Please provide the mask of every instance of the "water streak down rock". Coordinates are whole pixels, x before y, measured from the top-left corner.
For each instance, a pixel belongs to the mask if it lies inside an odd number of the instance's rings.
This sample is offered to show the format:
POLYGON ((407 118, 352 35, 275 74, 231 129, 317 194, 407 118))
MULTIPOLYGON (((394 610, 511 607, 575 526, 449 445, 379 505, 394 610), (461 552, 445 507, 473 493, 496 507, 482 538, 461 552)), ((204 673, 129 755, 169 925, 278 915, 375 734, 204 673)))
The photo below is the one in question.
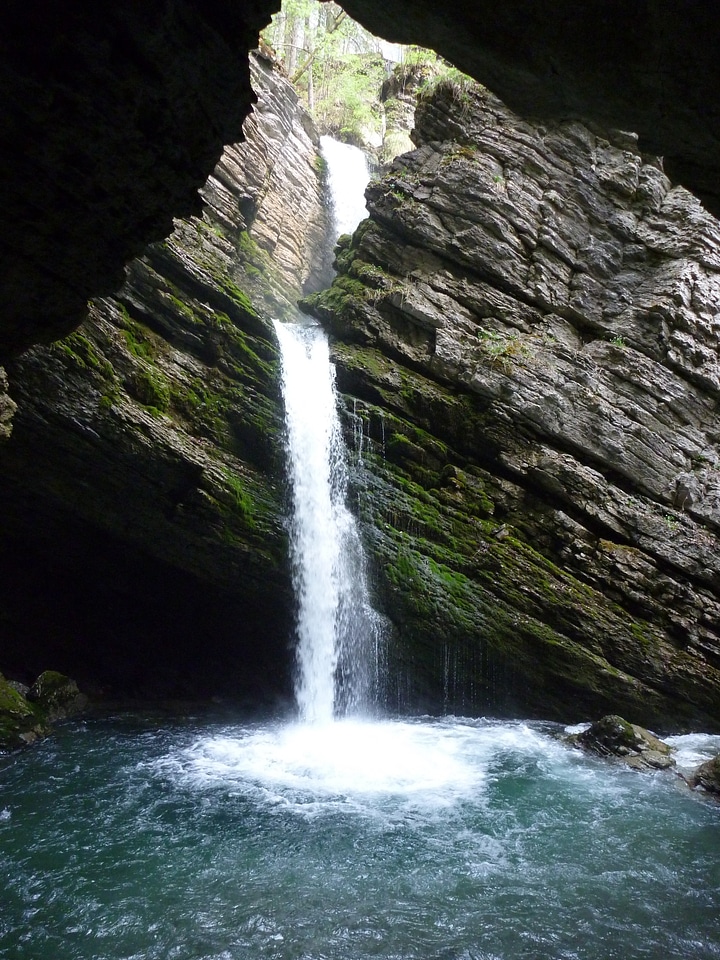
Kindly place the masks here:
POLYGON ((604 137, 577 123, 536 124, 521 120, 481 88, 461 96, 448 85, 422 105, 416 117, 415 151, 397 159, 390 173, 368 188, 369 219, 337 253, 339 276, 332 288, 307 304, 334 332, 339 387, 372 440, 354 469, 358 503, 376 562, 378 591, 399 635, 399 695, 422 707, 530 713, 563 719, 617 712, 656 729, 697 725, 718 729, 720 722, 720 462, 719 433, 720 226, 687 191, 672 187, 657 160, 640 155, 632 135, 604 137))

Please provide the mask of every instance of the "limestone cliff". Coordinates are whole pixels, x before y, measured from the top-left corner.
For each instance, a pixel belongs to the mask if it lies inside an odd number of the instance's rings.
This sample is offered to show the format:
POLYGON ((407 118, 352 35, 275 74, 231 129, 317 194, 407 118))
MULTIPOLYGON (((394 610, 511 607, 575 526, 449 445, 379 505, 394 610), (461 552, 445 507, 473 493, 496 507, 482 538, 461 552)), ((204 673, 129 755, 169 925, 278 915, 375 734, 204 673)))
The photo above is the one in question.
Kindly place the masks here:
POLYGON ((204 189, 203 216, 177 221, 170 237, 130 264, 118 294, 91 302, 89 318, 75 334, 49 347, 36 347, 7 367, 17 408, 12 436, 4 445, 0 491, 2 576, 0 580, 0 658, 5 674, 29 681, 46 666, 65 671, 85 686, 146 695, 225 693, 260 701, 289 691, 289 635, 293 606, 284 523, 282 420, 277 351, 269 317, 284 310, 313 280, 315 252, 324 235, 325 217, 312 130, 289 84, 261 57, 251 63, 260 102, 246 129, 246 143, 228 148, 204 189), (300 214, 279 229, 288 208, 300 214))
POLYGON ((611 141, 577 123, 536 124, 520 120, 487 92, 444 86, 419 109, 415 151, 396 160, 390 173, 367 190, 370 217, 337 252, 339 279, 308 305, 334 332, 339 386, 368 436, 355 466, 356 495, 375 563, 378 593, 398 633, 397 687, 410 702, 431 709, 514 712, 566 719, 615 711, 656 728, 697 724, 717 730, 720 723, 720 451, 718 447, 720 227, 684 189, 672 188, 657 161, 641 156, 633 137, 619 134, 611 141))

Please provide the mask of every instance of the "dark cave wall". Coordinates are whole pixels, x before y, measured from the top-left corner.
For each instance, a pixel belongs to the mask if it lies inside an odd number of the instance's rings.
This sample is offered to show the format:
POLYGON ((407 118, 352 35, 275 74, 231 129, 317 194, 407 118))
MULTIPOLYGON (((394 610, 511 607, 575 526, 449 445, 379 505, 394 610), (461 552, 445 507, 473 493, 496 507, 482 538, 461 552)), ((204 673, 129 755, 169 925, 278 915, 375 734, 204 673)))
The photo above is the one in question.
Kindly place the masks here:
POLYGON ((317 249, 324 241, 326 220, 312 127, 289 83, 266 57, 252 56, 252 77, 263 104, 245 128, 246 142, 227 148, 202 191, 203 215, 175 221, 173 233, 130 263, 117 294, 91 301, 88 318, 75 333, 51 345, 36 345, 6 365, 17 407, 11 435, 3 445, 0 500, 0 671, 28 682, 49 665, 78 679, 85 689, 146 698, 217 695, 282 705, 291 698, 293 599, 287 545, 282 412, 277 345, 269 316, 284 316, 312 278, 317 249), (286 208, 301 210, 293 229, 279 230, 286 208))
MULTIPOLYGON (((60 6, 47 0, 8 0, 0 40, 0 81, 4 102, 0 142, 2 161, 0 203, 5 219, 0 280, 0 360, 34 342, 63 336, 81 321, 88 298, 116 290, 124 263, 170 231, 172 218, 198 209, 197 191, 218 160, 223 145, 241 138, 241 126, 253 100, 245 51, 256 46, 258 33, 280 4, 275 2, 165 0, 151 4, 120 0, 108 7, 72 0, 60 6)), ((720 102, 720 19, 715 2, 642 2, 554 0, 540 5, 530 0, 454 4, 450 11, 431 0, 348 0, 346 10, 371 29, 388 38, 429 45, 489 86, 521 114, 590 120, 641 133, 643 148, 664 156, 668 172, 703 197, 710 209, 718 210, 720 102)))
POLYGON ((0 42, 0 87, 3 91, 1 203, 5 224, 0 240, 3 264, 0 283, 0 357, 67 333, 83 319, 88 298, 113 292, 121 284, 123 266, 149 243, 169 234, 174 219, 200 210, 198 193, 226 144, 242 139, 242 124, 253 102, 246 51, 256 46, 258 34, 276 6, 272 3, 192 2, 165 0, 156 3, 120 2, 102 6, 77 0, 64 4, 10 1, 3 6, 4 21, 0 42))

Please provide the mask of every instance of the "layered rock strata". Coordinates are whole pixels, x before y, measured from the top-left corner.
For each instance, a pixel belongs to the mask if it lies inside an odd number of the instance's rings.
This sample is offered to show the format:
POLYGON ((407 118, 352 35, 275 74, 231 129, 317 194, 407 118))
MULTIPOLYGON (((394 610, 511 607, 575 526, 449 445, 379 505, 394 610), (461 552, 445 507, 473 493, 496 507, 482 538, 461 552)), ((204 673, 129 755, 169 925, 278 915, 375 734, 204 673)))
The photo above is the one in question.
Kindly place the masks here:
POLYGON ((552 0, 541 5, 531 0, 513 0, 500 4, 487 0, 455 4, 451 12, 433 0, 417 0, 413 5, 385 0, 346 0, 343 8, 369 30, 389 40, 428 46, 484 84, 521 115, 595 122, 607 128, 638 131, 643 150, 664 156, 669 175, 695 192, 717 216, 720 212, 720 133, 717 100, 720 79, 716 54, 720 38, 720 16, 711 2, 627 4, 621 0, 552 0))
POLYGON ((336 251, 340 277, 308 306, 333 331, 339 383, 351 417, 362 423, 366 438, 354 470, 358 503, 374 558, 379 596, 398 633, 398 697, 430 709, 519 713, 566 719, 617 711, 654 729, 720 725, 720 457, 719 440, 720 228, 688 192, 670 185, 658 161, 641 156, 633 136, 602 137, 577 123, 538 124, 520 120, 486 91, 445 86, 418 110, 415 151, 396 160, 390 173, 367 190, 370 219, 336 251))
POLYGON ((279 363, 270 315, 284 312, 311 280, 313 254, 325 230, 325 215, 312 132, 291 88, 262 57, 252 64, 261 103, 241 145, 228 149, 204 190, 204 215, 176 222, 172 235, 131 263, 119 293, 90 303, 90 317, 75 334, 49 347, 35 347, 7 367, 17 408, 12 436, 4 446, 0 491, 2 576, 0 580, 0 656, 5 674, 27 681, 49 666, 77 677, 85 689, 153 696, 227 694, 259 701, 285 696, 289 689, 289 637, 293 603, 287 557, 279 363), (288 207, 303 215, 282 232, 278 222, 288 207), (282 260, 282 275, 270 257, 282 260))

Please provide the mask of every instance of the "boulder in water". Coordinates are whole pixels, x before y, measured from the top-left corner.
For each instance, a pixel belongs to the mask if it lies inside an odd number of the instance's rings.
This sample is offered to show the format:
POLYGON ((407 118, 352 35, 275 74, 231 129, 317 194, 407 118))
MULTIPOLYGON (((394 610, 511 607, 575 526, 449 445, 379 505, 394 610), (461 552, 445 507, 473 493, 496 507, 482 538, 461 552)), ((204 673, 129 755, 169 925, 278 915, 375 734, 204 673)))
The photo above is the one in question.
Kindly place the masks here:
POLYGON ((586 731, 572 738, 572 741, 584 749, 602 756, 616 757, 635 769, 667 769, 675 765, 671 747, 644 728, 631 723, 616 715, 608 715, 592 724, 586 731))
POLYGON ((48 670, 43 672, 37 679, 30 689, 27 695, 28 699, 31 703, 36 704, 44 711, 49 721, 64 719, 79 714, 87 705, 87 697, 80 692, 76 682, 63 674, 55 671, 48 670))
POLYGON ((688 781, 689 784, 692 789, 700 788, 720 800, 720 754, 700 765, 688 781))
POLYGON ((25 696, 0 674, 0 751, 17 749, 31 743, 48 732, 43 711, 28 701, 25 696))

